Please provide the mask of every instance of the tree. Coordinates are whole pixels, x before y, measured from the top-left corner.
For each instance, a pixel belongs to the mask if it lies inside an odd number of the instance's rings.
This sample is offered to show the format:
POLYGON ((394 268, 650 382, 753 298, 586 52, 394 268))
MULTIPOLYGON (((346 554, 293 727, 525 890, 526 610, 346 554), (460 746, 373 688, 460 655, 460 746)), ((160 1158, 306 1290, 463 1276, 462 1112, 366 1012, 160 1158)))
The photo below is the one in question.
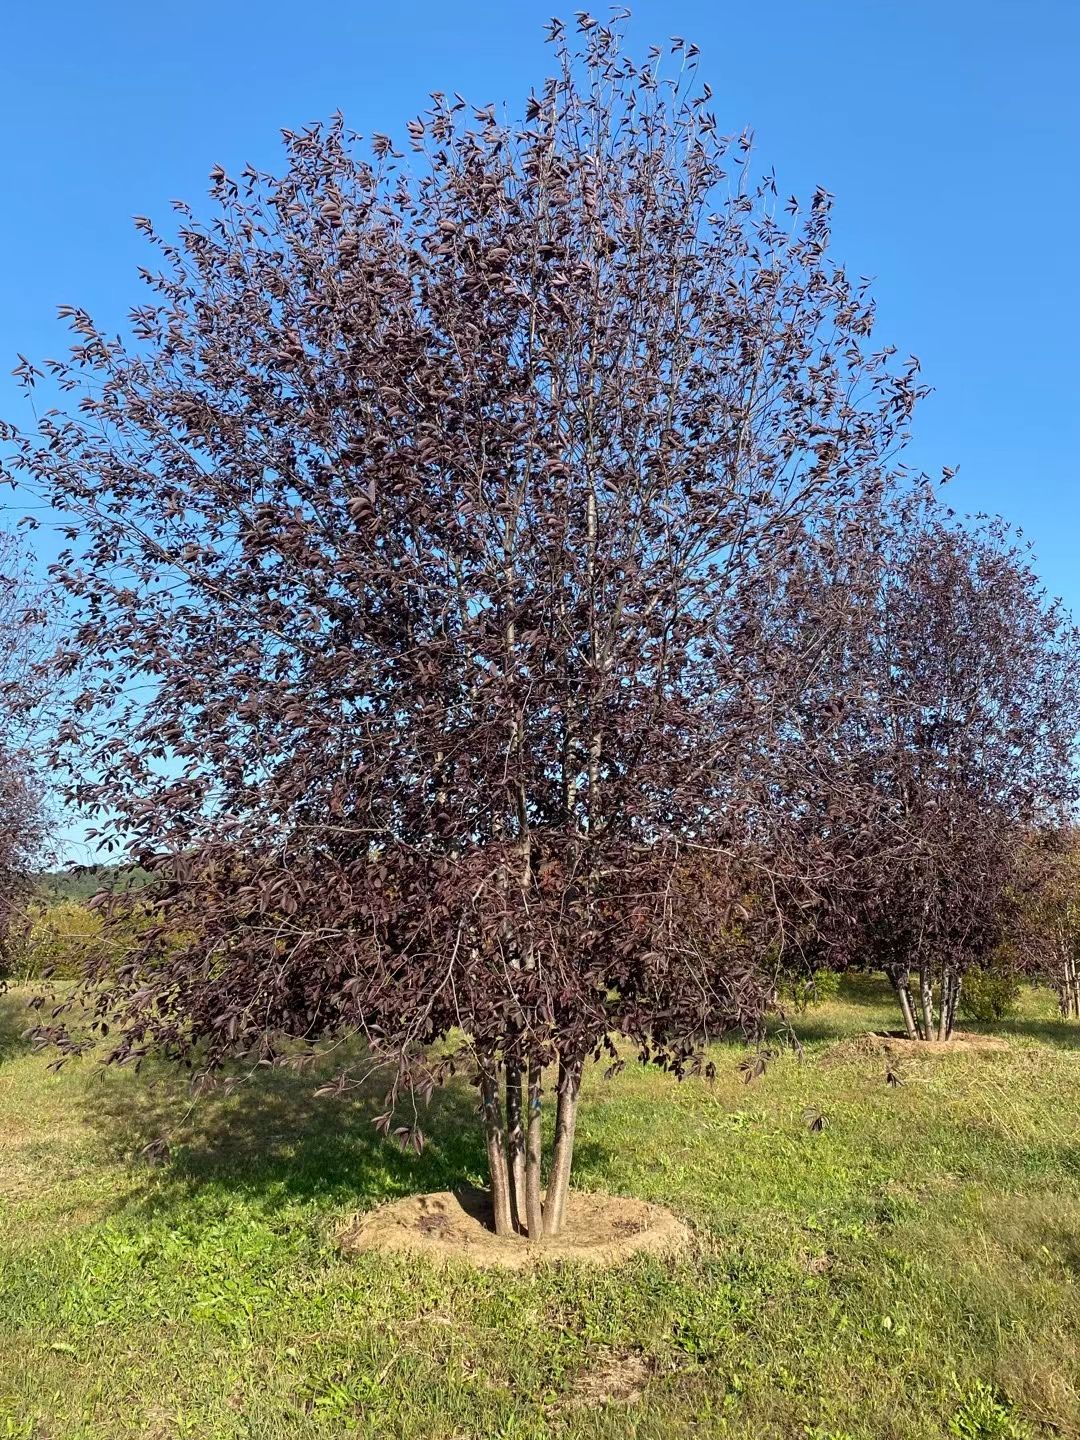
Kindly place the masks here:
POLYGON ((1007 934, 1023 837, 1060 826, 1075 804, 1075 745, 1080 715, 1076 631, 1058 604, 1048 602, 1036 576, 1000 521, 962 525, 915 495, 893 504, 866 503, 836 528, 818 532, 786 593, 778 633, 789 654, 814 656, 800 702, 787 722, 786 745, 802 754, 801 783, 791 790, 781 822, 803 831, 807 862, 788 891, 792 941, 818 963, 861 964, 884 970, 897 992, 909 1038, 944 1040, 951 1034, 965 969, 988 961, 1007 934), (797 637, 815 634, 814 646, 797 637))
POLYGON ((742 895, 758 874, 757 842, 742 816, 750 737, 783 696, 744 688, 752 595, 772 587, 807 515, 882 484, 920 388, 914 368, 868 347, 873 305, 828 257, 830 197, 778 219, 772 182, 749 181, 749 141, 720 138, 689 46, 674 82, 620 56, 615 34, 583 15, 577 55, 555 22, 556 69, 515 127, 441 97, 409 129, 415 162, 375 135, 369 159, 340 120, 287 135, 284 174, 212 172, 216 219, 204 226, 185 207, 175 241, 139 222, 162 255, 127 341, 109 338, 83 311, 65 307, 79 341, 51 374, 80 404, 13 439, 15 472, 71 515, 74 547, 53 570, 75 613, 58 663, 81 682, 55 747, 78 801, 116 816, 105 840, 157 874, 156 894, 173 930, 196 935, 180 954, 144 953, 94 992, 114 1060, 161 1050, 214 1065, 234 1053, 274 1060, 281 1042, 360 1033, 397 1067, 392 1095, 426 1090, 469 1056, 481 1090, 497 1230, 557 1233, 564 1215, 582 1063, 626 1038, 641 1056, 681 1072, 701 1063, 701 1037, 758 1024, 770 990, 742 895), (555 1142, 541 1219, 540 1103, 544 1067, 557 1064, 555 1142), (460 1031, 465 1043, 437 1064, 424 1060, 434 1042, 460 1031))
POLYGON ((1080 839, 1074 825, 1024 837, 1018 849, 1018 875, 1003 957, 1011 972, 1051 985, 1057 994, 1062 1016, 1071 1019, 1080 1018, 1080 839))
POLYGON ((34 676, 35 662, 39 660, 44 618, 40 589, 33 582, 24 548, 13 535, 0 532, 0 960, 2 964, 9 933, 29 890, 31 869, 40 856, 46 828, 40 788, 35 782, 30 742, 32 731, 26 722, 41 694, 34 676))

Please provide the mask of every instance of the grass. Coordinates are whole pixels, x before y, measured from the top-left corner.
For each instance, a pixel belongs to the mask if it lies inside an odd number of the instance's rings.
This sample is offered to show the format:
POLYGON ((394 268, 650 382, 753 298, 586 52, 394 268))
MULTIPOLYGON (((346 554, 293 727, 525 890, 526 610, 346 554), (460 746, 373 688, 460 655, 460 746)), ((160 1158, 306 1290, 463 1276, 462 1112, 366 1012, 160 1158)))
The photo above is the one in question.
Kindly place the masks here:
POLYGON ((84 1062, 54 1075, 20 1042, 22 996, 0 996, 0 1440, 299 1439, 340 1436, 505 1440, 702 1437, 886 1440, 1080 1435, 1080 1029, 1055 1021, 1046 993, 1026 994, 1021 1016, 1000 1026, 1008 1052, 904 1059, 899 1088, 885 1084, 883 1062, 844 1038, 897 1023, 882 986, 865 979, 796 1022, 805 1054, 783 1053, 752 1086, 738 1074, 739 1049, 720 1047, 718 1081, 680 1084, 640 1068, 586 1084, 575 1184, 665 1201, 695 1225, 699 1242, 692 1257, 598 1273, 566 1267, 510 1277, 336 1253, 332 1230, 345 1215, 386 1198, 483 1178, 469 1090, 449 1089, 434 1104, 425 1154, 408 1157, 373 1135, 361 1101, 310 1098, 310 1077, 281 1072, 191 1106, 181 1077, 162 1069, 105 1073, 84 1062), (172 1151, 163 1163, 139 1157, 143 1145, 166 1135, 172 1151))

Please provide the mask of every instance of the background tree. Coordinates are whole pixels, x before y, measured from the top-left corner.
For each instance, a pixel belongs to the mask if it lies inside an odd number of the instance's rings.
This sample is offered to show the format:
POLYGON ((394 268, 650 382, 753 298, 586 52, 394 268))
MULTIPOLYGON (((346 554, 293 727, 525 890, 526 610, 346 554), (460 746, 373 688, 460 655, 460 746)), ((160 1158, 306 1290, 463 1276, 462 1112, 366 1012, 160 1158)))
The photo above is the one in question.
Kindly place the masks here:
POLYGON ((1025 837, 1018 847, 1016 888, 1002 958, 1013 973, 1049 985, 1056 991, 1062 1016, 1071 1019, 1080 1018, 1080 840, 1074 825, 1025 837))
POLYGON ((161 256, 125 342, 67 306, 78 343, 50 372, 79 403, 14 441, 13 470, 73 516, 74 547, 52 572, 72 601, 73 625, 58 662, 81 681, 56 742, 75 800, 116 817, 105 839, 151 870, 169 926, 196 937, 176 955, 147 943, 118 977, 91 976, 93 1000, 116 1061, 159 1049, 214 1065, 233 1054, 278 1059, 282 1042, 362 1033, 407 1089, 425 1091, 468 1056, 480 1084, 497 1229, 557 1233, 563 1221, 582 1063, 626 1035, 641 1057, 681 1070, 699 1063, 702 1038, 758 1023, 770 989, 743 894, 764 876, 744 794, 755 729, 785 701, 776 684, 748 692, 755 599, 773 588, 810 516, 883 483, 919 389, 914 370, 869 347, 872 304, 829 258, 829 196, 778 215, 773 185, 748 178, 749 141, 719 137, 689 46, 674 81, 620 56, 615 34, 583 15, 577 55, 553 24, 557 68, 514 126, 441 97, 409 127, 414 163, 377 135, 367 155, 340 120, 287 135, 284 174, 212 172, 216 217, 203 226, 183 207, 175 241, 139 221, 161 256), (555 1143, 541 1219, 540 1102, 544 1066, 557 1065, 555 1143), (465 1044, 437 1065, 423 1059, 434 1042, 461 1031, 465 1044))
POLYGON ((858 964, 883 969, 896 988, 909 1038, 943 1040, 952 1032, 964 972, 971 964, 988 962, 1007 934, 1024 836, 1060 825, 1075 801, 1075 744, 1080 714, 1075 630, 1057 604, 1048 602, 1034 571, 1000 522, 961 526, 916 495, 885 507, 871 500, 807 546, 773 618, 775 664, 786 654, 808 668, 800 702, 786 716, 779 733, 789 783, 777 823, 803 832, 805 861, 788 888, 789 941, 812 964, 858 964), (802 756, 796 773, 791 750, 802 756))
POLYGON ((26 552, 16 537, 0 531, 0 963, 2 967, 8 934, 30 890, 32 867, 41 860, 46 828, 41 788, 34 774, 31 718, 40 696, 40 679, 34 676, 44 635, 44 614, 40 587, 34 583, 26 552))

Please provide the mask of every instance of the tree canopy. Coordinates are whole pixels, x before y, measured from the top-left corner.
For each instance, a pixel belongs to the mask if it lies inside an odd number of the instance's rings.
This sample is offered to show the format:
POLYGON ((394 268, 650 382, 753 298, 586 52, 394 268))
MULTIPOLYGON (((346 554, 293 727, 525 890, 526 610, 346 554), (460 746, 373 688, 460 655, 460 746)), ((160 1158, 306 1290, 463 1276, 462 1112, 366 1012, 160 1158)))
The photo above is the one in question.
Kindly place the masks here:
POLYGON ((854 509, 839 528, 820 531, 801 551, 794 584, 771 607, 774 664, 813 655, 813 680, 785 722, 785 741, 803 762, 776 823, 802 831, 807 871, 793 891, 795 935, 817 962, 883 968, 896 987, 910 1038, 945 1039, 951 1032, 964 970, 991 957, 1006 935, 1031 836, 1054 834, 1072 815, 1077 795, 1076 746, 1080 693, 1076 628, 1058 603, 1049 601, 1026 555, 1001 521, 961 523, 916 495, 882 506, 872 503, 854 509))
POLYGON ((47 828, 41 787, 34 772, 31 717, 40 698, 40 678, 34 673, 44 638, 44 612, 40 588, 33 580, 25 547, 12 535, 0 531, 0 961, 7 933, 30 887, 32 867, 40 861, 47 828))
MULTIPOLYGON (((797 724, 835 683, 864 709, 828 732, 866 799, 887 770, 899 794, 905 750, 892 733, 941 701, 924 671, 919 608, 906 614, 910 696, 901 704, 880 626, 912 583, 928 586, 936 626, 959 579, 977 596, 1003 592, 975 545, 927 527, 909 554, 897 530, 886 570, 861 534, 853 588, 832 584, 847 514, 877 514, 904 477, 897 458, 921 384, 916 363, 873 341, 873 301, 830 255, 830 197, 819 189, 804 209, 752 177, 749 138, 720 136, 691 48, 674 41, 678 74, 623 57, 614 31, 582 15, 576 43, 552 25, 555 70, 513 123, 440 95, 409 127, 409 150, 350 134, 341 118, 286 135, 282 173, 212 171, 212 217, 204 222, 182 203, 174 236, 138 221, 157 254, 126 337, 113 337, 71 306, 72 352, 46 369, 73 402, 27 434, 8 426, 13 474, 70 516, 71 545, 51 571, 70 604, 71 625, 55 658, 72 691, 53 751, 74 801, 113 817, 102 839, 151 872, 163 919, 119 972, 88 977, 111 1058, 135 1060, 154 1048, 212 1066, 237 1053, 272 1062, 292 1043, 356 1033, 396 1069, 386 1127, 401 1088, 422 1094, 467 1057, 480 1085, 498 1228, 556 1233, 562 1222, 581 1068, 588 1055, 630 1050, 681 1073, 702 1063, 702 1044, 734 1025, 754 1033, 772 996, 783 887, 803 886, 803 914, 821 886, 806 864, 808 755, 797 724), (556 1144, 541 1218, 539 1122, 543 1067, 558 1065, 556 1144), (861 606, 878 584, 886 596, 866 630, 861 606), (870 756, 859 727, 881 701, 870 756), (827 643, 809 614, 843 622, 827 643)), ((812 849, 840 861, 834 826, 812 849)), ((75 1047, 60 1021, 41 1034, 75 1047)), ((950 708, 936 734, 962 723, 950 708)), ((45 372, 22 363, 28 388, 45 372)))

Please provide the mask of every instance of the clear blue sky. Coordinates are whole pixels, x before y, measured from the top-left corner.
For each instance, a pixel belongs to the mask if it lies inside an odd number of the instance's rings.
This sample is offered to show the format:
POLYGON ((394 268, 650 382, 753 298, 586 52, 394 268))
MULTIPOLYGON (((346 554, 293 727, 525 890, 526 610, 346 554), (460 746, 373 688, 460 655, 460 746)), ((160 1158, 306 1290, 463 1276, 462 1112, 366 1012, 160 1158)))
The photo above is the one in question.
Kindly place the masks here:
MULTIPOLYGON (((697 42, 724 129, 754 128, 761 167, 775 166, 782 191, 806 194, 818 182, 836 195, 835 250, 853 272, 875 276, 881 337, 918 356, 935 391, 916 417, 913 460, 931 470, 959 465, 953 505, 1004 513, 1033 538, 1046 582, 1080 613, 1080 578, 1074 560, 1080 537, 1080 267, 1076 255, 1080 208, 1080 7, 1075 0, 787 0, 737 6, 722 0, 642 0, 627 30, 635 52, 677 33, 697 42)), ((17 349, 36 359, 62 348, 56 304, 79 303, 115 328, 139 293, 134 271, 146 253, 130 226, 135 213, 166 219, 170 197, 201 201, 211 165, 273 167, 279 154, 278 131, 343 109, 353 129, 399 134, 435 88, 516 107, 549 66, 542 28, 556 8, 551 0, 421 0, 408 6, 337 0, 140 4, 130 0, 39 0, 6 8, 0 114, 0 413, 18 419, 20 402, 8 375, 17 349)))

